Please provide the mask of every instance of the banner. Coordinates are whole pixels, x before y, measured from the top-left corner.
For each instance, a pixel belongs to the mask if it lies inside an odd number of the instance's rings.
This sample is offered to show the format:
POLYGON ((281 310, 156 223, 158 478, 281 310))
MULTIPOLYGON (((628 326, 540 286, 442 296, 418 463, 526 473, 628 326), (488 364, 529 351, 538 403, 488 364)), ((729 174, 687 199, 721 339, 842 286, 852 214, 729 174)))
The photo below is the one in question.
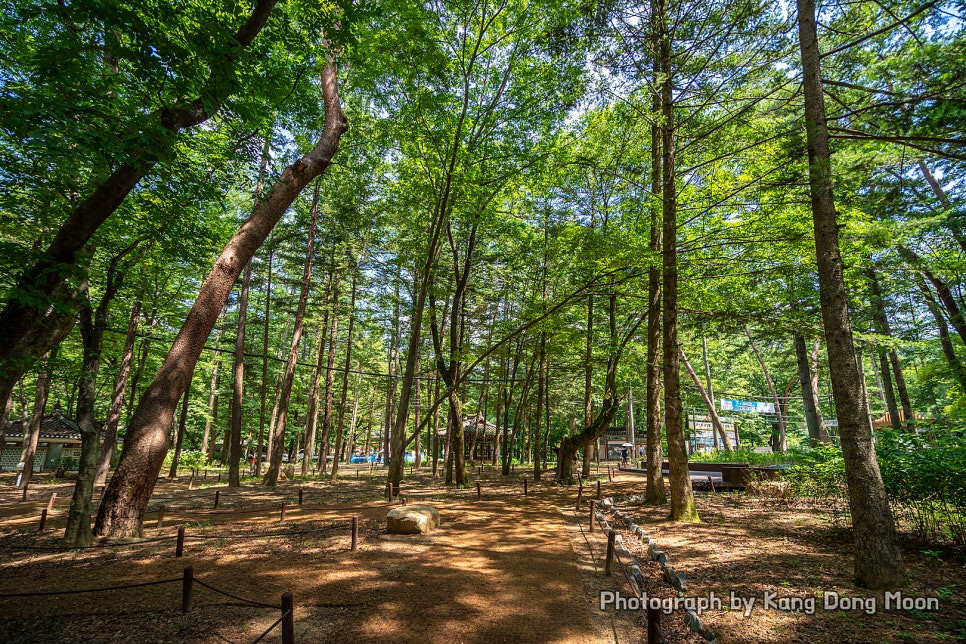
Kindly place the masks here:
POLYGON ((753 413, 764 413, 775 414, 775 407, 774 403, 753 401, 741 401, 737 400, 721 399, 721 407, 722 411, 744 412, 753 413))

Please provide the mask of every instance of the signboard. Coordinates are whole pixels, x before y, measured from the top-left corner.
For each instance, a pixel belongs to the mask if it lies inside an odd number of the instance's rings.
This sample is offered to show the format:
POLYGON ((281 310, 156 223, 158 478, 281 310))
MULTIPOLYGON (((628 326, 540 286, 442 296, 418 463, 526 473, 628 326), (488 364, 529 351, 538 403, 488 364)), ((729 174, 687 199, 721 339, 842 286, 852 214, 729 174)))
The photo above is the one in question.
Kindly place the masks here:
POLYGON ((835 419, 824 419, 824 424, 825 422, 826 427, 837 427, 839 426, 839 422, 837 418, 835 419))
POLYGON ((754 401, 744 401, 725 399, 721 399, 721 409, 725 411, 775 414, 775 403, 754 401))

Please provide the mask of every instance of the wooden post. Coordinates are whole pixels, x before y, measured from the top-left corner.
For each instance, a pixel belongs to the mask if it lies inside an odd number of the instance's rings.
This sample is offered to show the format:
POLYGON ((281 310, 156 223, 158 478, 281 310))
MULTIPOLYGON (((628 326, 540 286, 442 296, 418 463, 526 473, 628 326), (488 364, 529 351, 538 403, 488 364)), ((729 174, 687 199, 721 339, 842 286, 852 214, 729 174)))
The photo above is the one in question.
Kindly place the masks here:
POLYGON ((282 644, 294 644, 295 640, 294 635, 294 602, 292 592, 287 592, 282 595, 281 601, 282 623, 282 644))
POLYGON ((390 481, 388 484, 388 503, 392 504, 393 500, 393 487, 394 487, 390 481))
POLYGON ((597 486, 596 484, 597 490, 597 499, 601 499, 601 481, 597 479, 597 486))
POLYGON ((161 529, 164 516, 165 509, 165 505, 160 505, 158 511, 158 518, 156 527, 159 531, 161 529))
POLYGON ((204 471, 204 478, 206 479, 208 474, 207 467, 204 471))
POLYGON ((194 476, 193 476, 189 478, 188 486, 188 490, 192 490, 193 488, 193 484, 194 476))
POLYGON ((359 516, 352 516, 352 527, 351 546, 351 550, 354 551, 357 549, 358 534, 359 516))
POLYGON ((647 640, 648 644, 661 644, 662 636, 660 625, 660 610, 656 607, 651 607, 650 605, 646 607, 647 621, 647 640))
POLYGON ((712 476, 708 476, 708 478, 709 488, 711 492, 715 492, 715 490, 712 476))
POLYGON ((180 526, 178 529, 176 549, 176 558, 182 557, 184 548, 185 532, 184 526, 180 526))
POLYGON ((579 499, 582 495, 582 482, 578 477, 578 497, 579 499))
POLYGON ((24 503, 27 499, 27 498, 29 483, 24 486, 22 493, 22 500, 24 503))
POLYGON ((298 504, 300 507, 303 503, 303 488, 299 487, 298 504))
POLYGON ((524 496, 526 497, 528 494, 528 483, 527 478, 524 478, 523 481, 524 496))
POLYGON ((219 471, 218 478, 217 482, 220 483, 221 481, 221 474, 219 471))
POLYGON ((182 614, 186 614, 190 612, 192 607, 193 575, 193 566, 185 566, 183 576, 182 599, 182 614))
POLYGON ((595 510, 596 500, 589 500, 590 514, 590 527, 589 531, 592 532, 594 531, 595 517, 595 510))
POLYGON ((476 487, 477 491, 478 501, 481 500, 481 484, 478 480, 476 483, 476 487))
POLYGON ((608 478, 609 482, 613 482, 613 474, 612 467, 608 465, 608 478))
POLYGON ((283 501, 281 505, 280 520, 280 522, 284 522, 286 517, 286 503, 283 501))
POLYGON ((215 492, 214 501, 214 509, 217 509, 219 504, 220 496, 220 491, 216 490, 215 492))
POLYGON ((611 576, 612 572, 612 564, 615 548, 615 541, 616 533, 614 529, 610 529, 608 535, 607 549, 606 553, 605 568, 605 576, 611 576))
POLYGON ((47 509, 42 509, 41 514, 39 528, 38 532, 44 532, 45 530, 48 512, 47 509))
POLYGON ((57 492, 52 492, 50 498, 48 502, 47 509, 48 513, 52 511, 53 507, 54 504, 57 498, 57 492))

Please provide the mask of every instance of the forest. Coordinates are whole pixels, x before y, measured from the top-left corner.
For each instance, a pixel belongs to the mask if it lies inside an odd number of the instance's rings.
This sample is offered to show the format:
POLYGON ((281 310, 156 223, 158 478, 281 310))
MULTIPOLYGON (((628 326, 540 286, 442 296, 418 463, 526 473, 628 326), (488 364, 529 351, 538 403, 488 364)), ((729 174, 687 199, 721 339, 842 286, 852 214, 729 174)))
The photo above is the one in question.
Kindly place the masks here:
POLYGON ((573 0, 284 1, 13 0, 0 13, 0 436, 5 471, 21 462, 21 488, 31 481, 42 417, 56 414, 77 422, 84 444, 61 468, 78 471, 63 544, 82 547, 98 536, 139 536, 157 477, 221 463, 231 485, 275 485, 294 476, 336 479, 353 456, 383 460, 386 491, 420 466, 458 490, 483 460, 508 476, 514 467, 567 485, 590 474, 598 442, 610 427, 632 428, 645 446, 641 492, 678 522, 700 521, 686 464, 695 459, 795 465, 803 490, 834 469, 851 517, 856 584, 870 588, 894 588, 905 572, 898 545, 908 517, 928 506, 930 536, 944 542, 966 544, 966 280, 966 145, 966 39, 962 1, 573 0), (480 459, 464 420, 478 417, 495 426, 497 449, 480 459), (697 422, 712 428, 715 453, 696 450, 697 422), (4 435, 18 420, 24 437, 14 446, 4 435), (752 412, 727 405, 754 401, 752 412))

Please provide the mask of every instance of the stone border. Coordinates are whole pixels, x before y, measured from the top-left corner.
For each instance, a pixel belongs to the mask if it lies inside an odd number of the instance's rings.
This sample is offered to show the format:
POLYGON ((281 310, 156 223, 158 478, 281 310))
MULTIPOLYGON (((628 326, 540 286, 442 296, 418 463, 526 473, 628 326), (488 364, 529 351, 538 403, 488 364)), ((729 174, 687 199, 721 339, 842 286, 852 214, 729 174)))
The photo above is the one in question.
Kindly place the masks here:
MULTIPOLYGON (((598 502, 595 511, 595 520, 608 532, 611 527, 599 508, 612 511, 615 521, 620 521, 639 539, 641 544, 646 544, 649 558, 660 564, 665 582, 678 592, 680 598, 687 590, 686 575, 682 572, 676 572, 669 566, 667 555, 659 549, 658 545, 643 529, 618 509, 617 502, 628 503, 644 502, 644 495, 633 495, 621 497, 607 497, 598 502)), ((693 632, 713 644, 717 642, 716 637, 712 631, 704 625, 701 619, 692 609, 684 608, 684 624, 693 632)), ((629 559, 631 574, 641 593, 644 593, 644 583, 639 562, 633 556, 625 546, 621 535, 615 535, 615 550, 629 559)))

